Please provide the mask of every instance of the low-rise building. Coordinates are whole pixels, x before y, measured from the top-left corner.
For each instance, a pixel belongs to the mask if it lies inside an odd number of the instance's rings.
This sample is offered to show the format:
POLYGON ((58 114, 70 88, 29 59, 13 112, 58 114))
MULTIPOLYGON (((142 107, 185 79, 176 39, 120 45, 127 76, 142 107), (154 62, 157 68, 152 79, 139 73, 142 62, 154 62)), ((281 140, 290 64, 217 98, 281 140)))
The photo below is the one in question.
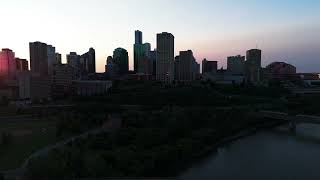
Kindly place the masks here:
POLYGON ((202 80, 205 81, 210 81, 214 82, 218 84, 240 84, 244 82, 245 80, 245 76, 243 75, 234 75, 230 72, 226 70, 222 69, 219 70, 218 69, 216 73, 206 73, 202 75, 202 80))
POLYGON ((286 80, 295 80, 299 79, 299 75, 296 72, 296 67, 290 64, 288 64, 284 62, 274 62, 270 64, 263 69, 263 76, 264 80, 277 80, 281 81, 286 80))
POLYGON ((79 96, 91 96, 107 94, 112 86, 112 81, 95 81, 87 80, 89 81, 82 80, 72 81, 73 91, 74 95, 79 96))

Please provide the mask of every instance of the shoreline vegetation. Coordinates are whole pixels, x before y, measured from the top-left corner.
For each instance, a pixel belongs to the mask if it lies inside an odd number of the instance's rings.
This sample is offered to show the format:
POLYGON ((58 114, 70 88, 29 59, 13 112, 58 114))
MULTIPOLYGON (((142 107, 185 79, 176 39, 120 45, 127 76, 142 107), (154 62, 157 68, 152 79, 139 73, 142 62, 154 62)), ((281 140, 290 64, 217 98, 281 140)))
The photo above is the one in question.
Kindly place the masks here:
POLYGON ((174 107, 172 108, 165 108, 159 111, 141 112, 128 112, 122 115, 124 127, 110 134, 105 133, 78 140, 62 148, 56 149, 49 153, 47 157, 40 157, 31 160, 27 170, 27 175, 30 179, 37 178, 84 178, 88 177, 93 178, 104 178, 109 177, 113 178, 138 177, 176 177, 182 172, 188 169, 215 151, 218 147, 222 145, 250 135, 264 128, 270 128, 281 124, 283 121, 274 121, 258 118, 252 115, 251 111, 247 109, 236 109, 226 110, 187 108, 174 107))
POLYGON ((287 99, 290 94, 287 89, 280 87, 265 87, 217 85, 212 82, 193 83, 186 85, 177 85, 173 87, 166 87, 158 83, 142 82, 120 81, 114 83, 109 95, 93 97, 74 97, 68 102, 75 105, 59 115, 56 127, 56 136, 60 139, 83 133, 91 129, 104 126, 108 121, 109 117, 114 115, 121 120, 121 128, 111 133, 104 133, 96 135, 91 135, 83 139, 78 139, 60 148, 55 148, 45 156, 30 159, 25 176, 31 179, 99 178, 114 177, 119 178, 136 177, 175 177, 212 153, 220 146, 250 135, 265 128, 271 128, 286 122, 279 120, 264 119, 258 115, 259 110, 281 111, 288 113, 299 110, 313 113, 316 105, 312 100, 303 102, 304 107, 294 101, 300 102, 298 98, 287 99))

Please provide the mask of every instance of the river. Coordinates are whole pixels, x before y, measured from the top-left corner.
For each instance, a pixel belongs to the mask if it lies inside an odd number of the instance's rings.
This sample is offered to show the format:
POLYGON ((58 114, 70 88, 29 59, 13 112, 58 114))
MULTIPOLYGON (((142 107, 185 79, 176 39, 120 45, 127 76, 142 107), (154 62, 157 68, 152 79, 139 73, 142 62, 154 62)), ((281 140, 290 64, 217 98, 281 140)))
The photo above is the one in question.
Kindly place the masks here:
POLYGON ((320 180, 320 125, 300 124, 302 125, 298 125, 296 134, 290 133, 287 129, 287 127, 278 127, 267 131, 263 131, 258 133, 233 142, 219 148, 218 151, 188 170, 177 179, 182 180, 225 180, 251 179, 264 180, 292 180, 299 179, 313 180, 311 179, 320 180))

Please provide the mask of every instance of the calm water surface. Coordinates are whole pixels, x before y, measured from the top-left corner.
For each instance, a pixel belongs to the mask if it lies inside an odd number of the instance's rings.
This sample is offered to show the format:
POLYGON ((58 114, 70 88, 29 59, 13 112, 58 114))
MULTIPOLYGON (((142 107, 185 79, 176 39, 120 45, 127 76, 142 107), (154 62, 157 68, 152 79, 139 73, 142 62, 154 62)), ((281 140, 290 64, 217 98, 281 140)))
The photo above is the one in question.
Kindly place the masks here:
POLYGON ((320 125, 298 125, 296 136, 290 132, 284 127, 279 127, 269 131, 261 132, 257 134, 234 142, 219 149, 218 152, 213 154, 205 160, 196 165, 185 172, 177 179, 182 180, 226 180, 249 179, 265 180, 284 179, 293 180, 298 179, 307 180, 311 179, 320 180, 320 125))

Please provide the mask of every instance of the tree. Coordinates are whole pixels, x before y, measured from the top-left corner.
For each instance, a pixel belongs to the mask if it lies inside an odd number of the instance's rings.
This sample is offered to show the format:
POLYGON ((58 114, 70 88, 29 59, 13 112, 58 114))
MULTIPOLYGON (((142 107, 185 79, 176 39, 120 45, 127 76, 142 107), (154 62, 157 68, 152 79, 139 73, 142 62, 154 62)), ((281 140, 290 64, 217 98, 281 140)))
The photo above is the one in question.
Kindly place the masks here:
POLYGON ((1 172, 0 175, 0 180, 4 180, 4 176, 1 172))
POLYGON ((8 132, 2 132, 1 135, 1 141, 3 145, 10 145, 12 142, 12 138, 13 140, 12 134, 8 132))
POLYGON ((9 104, 9 100, 8 97, 4 96, 3 95, 0 102, 2 103, 0 105, 7 106, 9 104))

